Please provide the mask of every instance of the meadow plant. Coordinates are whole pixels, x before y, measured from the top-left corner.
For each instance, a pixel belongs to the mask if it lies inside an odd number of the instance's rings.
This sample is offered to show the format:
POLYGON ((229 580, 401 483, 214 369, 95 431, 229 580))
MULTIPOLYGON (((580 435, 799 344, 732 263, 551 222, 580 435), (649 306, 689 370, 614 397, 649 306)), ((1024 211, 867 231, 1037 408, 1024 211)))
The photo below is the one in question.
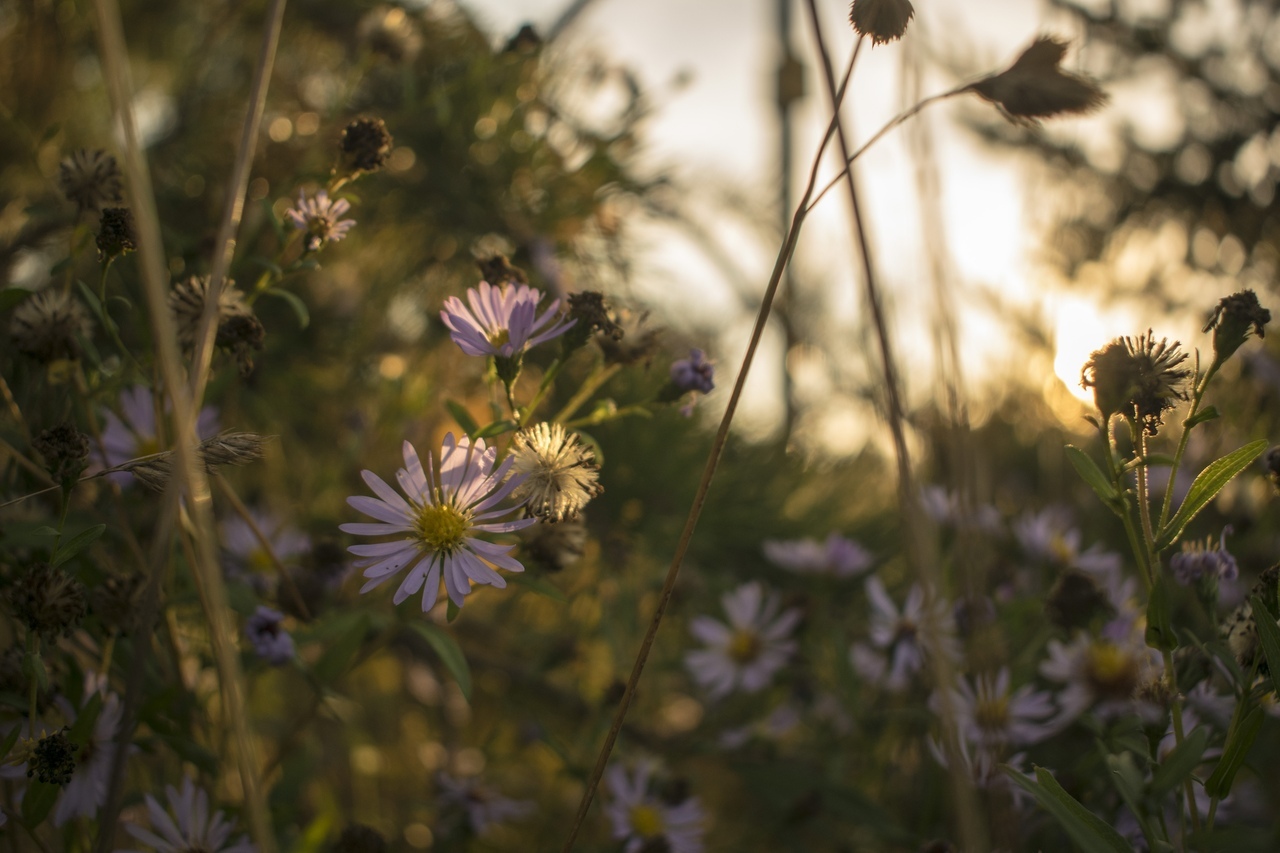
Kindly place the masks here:
MULTIPOLYGON (((359 61, 325 70, 305 58, 346 50, 327 24, 282 31, 283 2, 271 3, 254 69, 241 141, 230 162, 197 146, 225 134, 226 68, 181 55, 190 128, 141 130, 116 3, 96 0, 96 22, 67 36, 89 52, 120 128, 120 159, 93 144, 111 125, 79 121, 64 129, 41 98, 10 117, 47 173, 18 242, 40 270, 35 285, 0 288, 6 344, 0 356, 0 596, 0 827, 11 850, 108 852, 131 842, 158 853, 575 849, 686 853, 708 850, 1131 850, 1266 849, 1280 633, 1274 543, 1255 535, 1258 507, 1209 523, 1268 450, 1264 437, 1240 445, 1208 394, 1228 384, 1271 315, 1249 288, 1204 306, 1211 358, 1148 331, 1102 344, 1081 369, 1095 438, 1063 451, 1083 485, 1031 500, 1012 474, 990 499, 917 479, 936 459, 919 457, 856 174, 862 152, 933 102, 973 94, 1022 127, 1103 107, 1107 95, 1088 77, 1062 69, 1067 43, 1041 35, 1007 68, 919 101, 855 149, 845 128, 846 91, 861 52, 909 38, 915 10, 906 0, 854 0, 844 76, 838 80, 815 2, 806 3, 832 114, 779 251, 741 367, 730 379, 701 342, 661 331, 658 314, 591 286, 624 249, 604 210, 612 194, 636 200, 669 188, 637 177, 625 155, 644 112, 637 86, 614 124, 594 128, 557 95, 556 76, 574 77, 530 30, 498 50, 457 7, 343 9, 359 61), (844 188, 892 461, 866 454, 815 473, 796 454, 744 446, 730 432, 747 376, 807 215, 836 187, 844 188), (699 432, 694 404, 724 396, 715 437, 699 432), (839 151, 837 175, 818 189, 826 149, 839 151), (671 503, 692 497, 682 528, 671 503)), ((257 25, 239 20, 191 36, 229 50, 257 25)), ((1280 478, 1273 449, 1259 477, 1280 478)))

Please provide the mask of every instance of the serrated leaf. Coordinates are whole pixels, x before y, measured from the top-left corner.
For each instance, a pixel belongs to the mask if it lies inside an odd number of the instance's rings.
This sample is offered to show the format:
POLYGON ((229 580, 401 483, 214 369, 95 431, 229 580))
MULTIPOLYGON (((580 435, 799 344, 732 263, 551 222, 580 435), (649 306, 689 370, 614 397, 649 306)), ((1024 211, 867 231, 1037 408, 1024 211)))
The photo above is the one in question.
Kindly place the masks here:
POLYGON ((1276 623, 1276 619, 1270 608, 1260 596, 1252 595, 1249 599, 1260 641, 1272 678, 1273 684, 1280 682, 1280 627, 1276 623))
POLYGON ((325 651, 312 670, 319 681, 326 684, 333 682, 347 670, 352 660, 362 647, 367 631, 368 622, 366 614, 360 613, 354 615, 349 626, 325 651))
POLYGON ((7 287, 0 290, 0 312, 6 311, 15 307, 20 304, 32 295, 34 291, 18 287, 7 287))
POLYGON ((1029 779, 1012 767, 1006 765, 1001 768, 1018 785, 1034 797, 1038 803, 1054 817, 1080 849, 1092 853, 1111 851, 1118 853, 1132 853, 1132 846, 1121 837, 1110 825, 1099 818, 1068 794, 1057 782, 1049 771, 1041 767, 1034 767, 1036 780, 1029 779))
POLYGON ((1189 777, 1196 767, 1200 764, 1209 739, 1209 730, 1201 726, 1188 734, 1184 739, 1165 759, 1156 770, 1152 779, 1151 788, 1154 794, 1159 797, 1173 790, 1189 777))
POLYGON ((1115 509, 1119 501, 1119 497, 1113 485, 1087 454, 1079 448, 1072 445, 1066 445, 1065 450, 1067 457, 1078 474, 1092 489, 1099 498, 1106 506, 1115 509))
POLYGON ((1176 541, 1190 522, 1227 484, 1256 460, 1266 449, 1269 443, 1265 440, 1257 440, 1209 464, 1195 479, 1181 506, 1157 538, 1156 550, 1161 551, 1176 541))
POLYGON ((82 551, 95 541, 102 535, 106 528, 106 524, 97 524, 81 532, 59 546, 50 561, 52 566, 57 567, 63 564, 82 551))
POLYGON ((523 573, 512 573, 504 576, 509 582, 526 588, 532 591, 562 603, 567 602, 567 596, 558 588, 545 579, 530 576, 527 571, 523 573))
POLYGON ((446 400, 446 407, 457 424, 461 427, 468 437, 474 439, 479 431, 479 426, 464 406, 453 400, 446 400))
POLYGON ((1185 422, 1185 427, 1190 428, 1202 423, 1210 421, 1219 418, 1220 414, 1215 406, 1211 405, 1202 409, 1194 416, 1185 422))
POLYGON ((1254 707, 1231 732, 1217 766, 1205 784, 1205 791, 1212 797, 1223 798, 1229 794, 1235 778, 1258 734, 1265 714, 1261 707, 1254 707))
POLYGON ((294 312, 298 320, 300 328, 304 329, 309 326, 310 318, 308 309, 302 299, 290 291, 272 287, 264 290, 262 294, 274 296, 286 302, 294 312))
POLYGON ((34 780, 27 785, 22 804, 22 821, 29 829, 33 829, 45 820, 62 790, 61 786, 34 780))
POLYGON ((407 623, 408 627, 420 636, 429 644, 452 675, 464 697, 470 702, 472 687, 471 674, 463 651, 452 636, 432 623, 419 620, 407 623))

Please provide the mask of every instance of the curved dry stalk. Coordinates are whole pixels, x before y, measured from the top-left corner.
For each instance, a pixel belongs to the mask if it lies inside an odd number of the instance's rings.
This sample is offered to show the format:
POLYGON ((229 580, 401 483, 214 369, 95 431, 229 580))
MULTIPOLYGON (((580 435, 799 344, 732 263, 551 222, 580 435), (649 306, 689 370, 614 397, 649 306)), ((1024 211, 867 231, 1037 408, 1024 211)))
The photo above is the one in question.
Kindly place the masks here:
MULTIPOLYGON (((916 498, 910 453, 905 434, 905 414, 901 398, 901 385, 879 288, 852 164, 857 156, 890 128, 914 115, 927 104, 961 91, 957 90, 923 101, 903 113, 878 133, 856 153, 851 156, 848 137, 839 113, 840 99, 815 0, 807 0, 814 38, 823 66, 825 80, 835 113, 836 134, 846 166, 841 174, 847 189, 852 212, 852 223, 861 261, 867 303, 870 309, 881 357, 881 366, 885 387, 887 418, 893 441, 898 471, 898 488, 906 558, 915 569, 923 588, 939 590, 936 562, 926 555, 921 511, 916 498)), ((989 849, 989 844, 973 786, 966 776, 954 738, 956 717, 951 686, 954 673, 946 654, 931 654, 931 659, 949 764, 953 795, 964 849, 973 850, 989 849)), ((926 622, 924 639, 938 649, 937 628, 926 622)))
MULTIPOLYGON (((257 750, 247 720, 239 664, 230 629, 225 588, 213 548, 211 502, 208 480, 198 454, 195 416, 211 351, 213 329, 205 327, 207 348, 189 387, 184 373, 173 320, 168 307, 168 280, 153 190, 132 111, 132 86, 118 0, 94 0, 104 70, 112 107, 123 129, 128 194, 138 234, 140 266, 164 390, 172 398, 173 442, 178 474, 167 488, 151 551, 150 574, 143 596, 143 611, 153 616, 158 605, 160 573, 170 554, 180 495, 187 495, 187 508, 194 519, 196 558, 193 572, 209 603, 206 611, 225 711, 233 727, 241 785, 251 833, 260 853, 273 853, 275 845, 259 784, 257 750)), ((97 851, 110 851, 122 795, 125 744, 133 729, 141 691, 142 667, 139 653, 129 674, 108 798, 97 851)), ((262 54, 255 74, 254 99, 258 116, 278 36, 284 0, 273 0, 262 54)), ((243 138, 237 164, 252 156, 253 137, 243 138)), ((209 304, 217 306, 217 292, 211 288, 204 321, 208 321, 209 304)), ((238 223, 239 204, 228 218, 238 223)))
MULTIPOLYGON (((688 515, 666 575, 655 609, 605 740, 598 755, 563 849, 564 853, 570 853, 592 802, 633 698, 637 686, 673 592, 680 569, 698 521, 727 440, 730 427, 760 340, 768 320, 777 291, 793 252, 809 208, 807 204, 816 186, 817 173, 827 146, 835 131, 838 111, 828 126, 814 158, 806 190, 795 211, 763 297, 746 353, 715 437, 688 515)), ((860 41, 851 56, 842 82, 837 93, 837 108, 844 95, 861 46, 860 41)))

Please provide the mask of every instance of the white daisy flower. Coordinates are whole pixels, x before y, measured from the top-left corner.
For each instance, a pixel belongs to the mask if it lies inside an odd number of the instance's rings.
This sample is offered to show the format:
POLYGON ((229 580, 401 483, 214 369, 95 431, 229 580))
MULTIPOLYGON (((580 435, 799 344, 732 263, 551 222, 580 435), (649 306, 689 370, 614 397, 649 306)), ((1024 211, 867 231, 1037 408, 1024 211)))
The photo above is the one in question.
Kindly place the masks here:
POLYGON ((664 850, 670 853, 700 853, 703 849, 704 813, 697 799, 690 797, 676 804, 664 803, 649 792, 653 765, 642 761, 631 774, 625 768, 615 765, 607 772, 606 783, 612 797, 606 811, 613 826, 613 838, 625 841, 624 853, 637 853, 650 850, 664 850))
POLYGON ((166 785, 166 795, 172 816, 149 793, 145 799, 152 830, 126 824, 125 829, 136 839, 148 845, 157 853, 256 853, 256 847, 248 842, 247 836, 241 836, 233 842, 228 841, 234 828, 234 823, 226 819, 219 810, 210 814, 208 796, 204 791, 196 787, 190 778, 184 778, 181 790, 166 785))
POLYGON ((801 612, 794 608, 779 613, 780 603, 776 594, 766 594, 760 582, 750 582, 723 596, 721 600, 729 620, 728 625, 705 616, 695 617, 690 626, 691 633, 710 648, 687 653, 685 661, 695 681, 707 689, 712 698, 722 698, 737 689, 752 693, 762 690, 796 650, 796 642, 788 638, 800 620, 801 612))
POLYGON ((580 442, 577 434, 566 431, 562 425, 543 422, 515 434, 511 448, 514 475, 524 480, 513 492, 513 498, 525 502, 530 513, 545 522, 554 523, 574 519, 590 500, 604 492, 598 481, 598 468, 592 448, 580 442))
POLYGON ((853 667, 864 679, 881 684, 891 691, 900 691, 906 688, 912 675, 922 669, 929 653, 940 653, 955 661, 961 657, 961 648, 954 635, 955 629, 953 613, 945 600, 938 598, 928 601, 923 587, 914 583, 900 612, 877 576, 866 581, 866 589, 872 608, 869 632, 870 645, 858 642, 850 649, 850 661, 853 667), (936 637, 937 647, 929 649, 926 638, 936 637))
MULTIPOLYGON (((951 692, 953 713, 963 739, 981 749, 1000 752, 1005 746, 1024 746, 1036 743, 1053 734, 1055 730, 1045 722, 1055 711, 1050 693, 1034 689, 1033 685, 1026 685, 1010 693, 1010 674, 1008 668, 1002 668, 995 675, 983 674, 971 680, 961 677, 951 692)), ((940 702, 936 692, 930 701, 930 708, 937 713, 940 702)))
POLYGON ((509 533, 537 523, 535 518, 495 521, 517 507, 494 508, 525 480, 520 474, 506 478, 515 460, 510 456, 495 469, 496 449, 477 438, 474 445, 465 437, 456 440, 451 432, 444 439, 437 472, 429 455, 425 470, 414 447, 407 440, 403 445, 404 466, 395 476, 408 501, 369 469, 361 475, 378 497, 352 496, 347 504, 380 522, 341 524, 342 531, 357 535, 409 534, 406 538, 381 543, 350 546, 349 551, 362 558, 357 564, 367 579, 360 592, 369 592, 412 564, 393 599, 396 605, 422 590, 422 610, 427 613, 436 603, 442 577, 451 602, 461 607, 472 582, 505 588, 506 582, 493 566, 521 573, 523 566, 508 554, 514 545, 502 545, 475 538, 474 533, 509 533))

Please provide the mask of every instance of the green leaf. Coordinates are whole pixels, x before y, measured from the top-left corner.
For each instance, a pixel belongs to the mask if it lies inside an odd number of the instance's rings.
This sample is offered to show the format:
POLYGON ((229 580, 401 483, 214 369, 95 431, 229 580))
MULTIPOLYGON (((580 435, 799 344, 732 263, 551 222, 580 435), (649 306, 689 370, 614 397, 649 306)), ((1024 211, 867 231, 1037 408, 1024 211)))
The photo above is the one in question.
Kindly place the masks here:
POLYGON ((103 306, 97 295, 84 281, 77 279, 76 283, 82 297, 102 326, 110 331, 118 331, 118 328, 103 306))
POLYGON ((1221 416, 1216 407, 1210 405, 1201 410, 1194 416, 1185 422, 1185 427, 1190 428, 1202 423, 1216 419, 1221 416))
POLYGON ((1119 497, 1113 485, 1087 454, 1080 449, 1072 445, 1066 445, 1065 450, 1067 457, 1081 478, 1088 484, 1103 503, 1110 508, 1116 509, 1119 502, 1119 497))
POLYGON ((451 415, 468 437, 474 439, 479 431, 479 426, 464 406, 453 400, 447 400, 446 405, 451 415))
POLYGON ((502 419, 494 422, 479 430, 474 437, 479 438, 487 438, 503 434, 509 431, 513 431, 519 428, 517 423, 508 419, 502 419))
POLYGON ((309 312, 303 300, 295 294, 286 290, 272 287, 261 291, 266 295, 274 296, 283 300, 292 308, 298 320, 300 328, 304 329, 308 327, 310 320, 309 312))
POLYGON ((33 829, 46 819, 62 789, 59 785, 34 780, 27 785, 22 804, 22 821, 29 829, 33 829))
POLYGON ((81 748, 91 740, 93 729, 103 705, 103 695, 95 690, 91 695, 83 708, 78 712, 75 723, 67 733, 67 739, 81 748))
POLYGON ((1185 779, 1189 778, 1194 769, 1200 764, 1209 739, 1208 728, 1200 727, 1188 734, 1180 745, 1175 748, 1155 771, 1151 785, 1151 789, 1156 796, 1162 796, 1178 787, 1185 779))
POLYGON ((460 614, 460 607, 450 598, 448 597, 446 613, 447 622, 451 623, 455 621, 460 614))
POLYGON ((1179 538, 1189 522, 1235 477, 1255 461, 1267 449, 1268 441, 1259 439, 1211 463, 1197 476, 1181 506, 1157 538, 1156 550, 1161 551, 1173 544, 1179 538))
POLYGON ((1112 781, 1124 802, 1137 819, 1149 846, 1153 845, 1160 837, 1155 831, 1146 813, 1143 802, 1143 774, 1138 770, 1132 754, 1128 753, 1117 755, 1105 753, 1105 747, 1099 742, 1099 749, 1103 751, 1112 781))
POLYGON ((1280 626, 1276 624, 1276 619, 1270 608, 1260 596, 1252 595, 1249 599, 1262 648, 1272 677, 1273 684, 1280 681, 1280 626))
POLYGON ((263 268, 271 272, 278 278, 283 276, 283 270, 279 265, 272 261, 259 256, 256 256, 248 259, 250 263, 263 268))
POLYGON ((350 619, 345 631, 329 646, 316 664, 313 671, 318 680, 326 684, 333 682, 347 670, 355 656, 363 645, 368 625, 368 616, 363 613, 356 613, 350 619))
POLYGON ((9 755, 17 741, 21 730, 21 726, 13 725, 9 732, 0 743, 0 764, 9 755))
POLYGON ((1222 755, 1217 766, 1205 784, 1205 791, 1212 797, 1223 798, 1229 794, 1236 775, 1243 763, 1259 732, 1265 713, 1261 707, 1254 707, 1230 733, 1222 755))
POLYGON ((471 674, 463 651, 452 636, 432 623, 419 620, 406 624, 429 644, 439 657, 441 661, 453 676, 465 698, 470 702, 472 687, 471 674))
POLYGON ((7 287, 0 290, 0 312, 6 311, 19 305, 34 293, 34 291, 18 287, 7 287))
POLYGON ((558 588, 545 579, 531 576, 527 572, 522 573, 512 573, 504 576, 510 582, 562 603, 568 601, 567 596, 558 588))
POLYGON ((55 567, 60 566, 85 549, 102 535, 106 528, 106 524, 97 524, 81 532, 59 546, 50 561, 51 565, 55 567))
POLYGON ((1036 781, 1029 779, 1012 767, 1006 765, 1001 768, 1015 783, 1032 795, 1043 808, 1050 812, 1079 848, 1090 853, 1099 853, 1110 850, 1119 853, 1131 853, 1132 848, 1108 823, 1104 822, 1067 793, 1057 782, 1049 771, 1041 767, 1034 767, 1036 781))

